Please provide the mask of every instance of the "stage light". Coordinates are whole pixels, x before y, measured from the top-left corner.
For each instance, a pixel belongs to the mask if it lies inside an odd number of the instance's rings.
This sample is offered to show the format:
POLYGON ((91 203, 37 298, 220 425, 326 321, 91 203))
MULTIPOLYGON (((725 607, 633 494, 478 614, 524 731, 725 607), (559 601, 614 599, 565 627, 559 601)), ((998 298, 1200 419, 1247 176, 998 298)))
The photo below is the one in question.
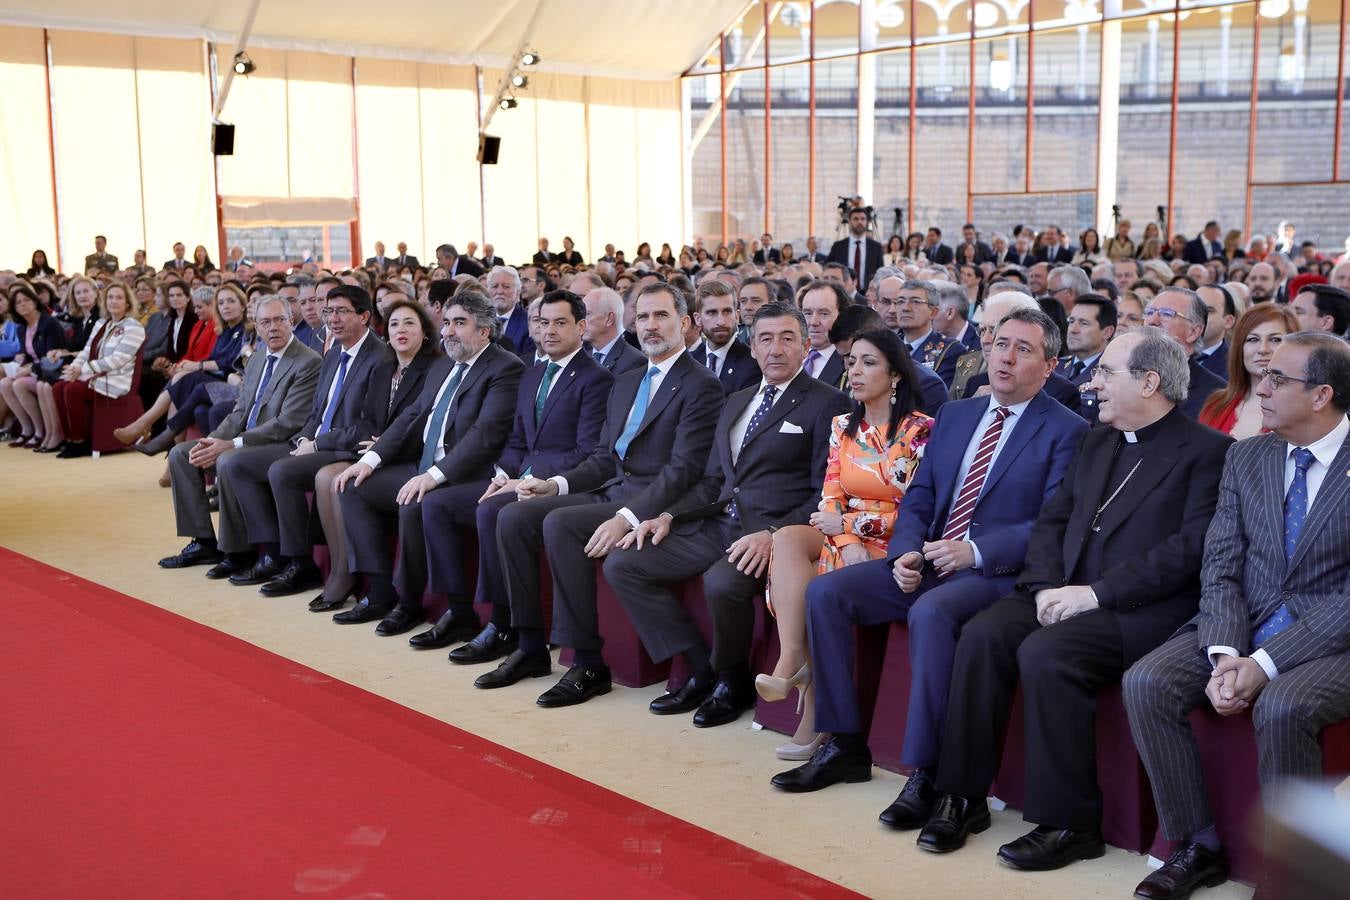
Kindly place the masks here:
POLYGON ((247 76, 256 70, 256 66, 245 52, 241 51, 235 55, 233 62, 233 67, 236 74, 247 76))
POLYGON ((509 96, 504 98, 500 101, 499 108, 504 111, 517 108, 518 104, 515 98, 509 96))
POLYGON ((526 50, 522 55, 520 60, 522 65, 527 66, 533 66, 538 64, 540 60, 540 56, 536 51, 530 50, 526 50))
POLYGON ((519 89, 523 89, 527 87, 529 83, 528 76, 516 72, 511 78, 510 81, 512 87, 519 89))

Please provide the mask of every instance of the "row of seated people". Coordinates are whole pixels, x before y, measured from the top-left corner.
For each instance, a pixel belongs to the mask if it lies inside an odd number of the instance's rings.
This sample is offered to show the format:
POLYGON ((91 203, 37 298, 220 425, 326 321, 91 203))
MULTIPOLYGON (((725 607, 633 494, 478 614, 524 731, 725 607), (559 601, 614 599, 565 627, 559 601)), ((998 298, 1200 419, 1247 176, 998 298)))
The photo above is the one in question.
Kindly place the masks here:
POLYGON ((425 589, 447 596, 448 612, 409 642, 467 665, 501 661, 474 682, 488 690, 551 674, 550 642, 574 651, 571 668, 536 700, 544 708, 582 704, 612 690, 596 611, 597 563, 653 661, 682 657, 692 675, 650 704, 654 714, 692 713, 696 727, 727 725, 763 696, 813 689, 812 731, 782 749, 805 763, 772 779, 779 789, 805 793, 872 774, 852 683, 853 626, 907 620, 914 674, 902 762, 914 772, 881 821, 919 831, 919 847, 947 853, 990 824, 985 798, 997 766, 1001 731, 1019 681, 1026 701, 1029 834, 999 849, 1000 860, 1023 869, 1052 869, 1103 853, 1092 732, 1097 689, 1120 681, 1166 833, 1183 847, 1139 888, 1143 896, 1179 897, 1226 874, 1184 714, 1205 701, 1222 714, 1253 710, 1264 786, 1319 771, 1318 731, 1350 715, 1349 503, 1350 435, 1350 346, 1329 334, 1292 333, 1274 350, 1255 387, 1268 433, 1238 443, 1182 413, 1192 375, 1186 349, 1163 329, 1146 325, 1110 341, 1092 370, 1099 429, 1045 393, 1061 344, 1057 324, 1032 302, 989 321, 988 393, 923 413, 920 372, 901 339, 884 327, 853 334, 845 363, 850 397, 804 370, 811 340, 803 309, 771 302, 756 310, 749 342, 760 380, 728 395, 717 376, 685 350, 689 303, 680 289, 656 282, 637 292, 635 324, 646 363, 614 377, 585 345, 587 303, 567 291, 541 297, 536 330, 545 361, 530 367, 494 342, 502 323, 488 297, 462 289, 446 303, 440 357, 429 317, 412 302, 389 308, 386 344, 370 330, 371 299, 360 287, 337 286, 326 297, 335 345, 323 359, 293 338, 285 302, 260 302, 255 323, 266 350, 250 358, 237 406, 215 432, 170 452, 175 517, 188 546, 161 566, 211 565, 207 575, 283 596, 319 586, 308 494, 314 494, 325 541, 338 560, 312 611, 339 610, 363 579, 369 586, 356 605, 333 616, 341 624, 377 622, 377 635, 403 635, 422 624, 425 589), (749 653, 757 598, 767 590, 784 650, 774 673, 752 680, 749 653), (714 630, 710 644, 670 589, 673 583, 701 576, 714 630), (478 533, 480 583, 494 610, 486 627, 475 616, 461 541, 478 533), (217 532, 206 508, 203 474, 216 469, 221 513, 217 532), (552 622, 541 607, 540 559, 553 575, 552 622))

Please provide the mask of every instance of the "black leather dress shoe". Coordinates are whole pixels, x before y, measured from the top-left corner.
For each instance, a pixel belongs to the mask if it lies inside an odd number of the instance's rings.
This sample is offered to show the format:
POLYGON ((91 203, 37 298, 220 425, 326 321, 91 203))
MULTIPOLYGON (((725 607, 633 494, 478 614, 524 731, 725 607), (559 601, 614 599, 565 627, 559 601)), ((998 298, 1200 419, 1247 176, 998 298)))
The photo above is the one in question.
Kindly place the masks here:
POLYGON ((307 605, 310 612, 326 612, 343 608, 346 604, 348 600, 353 599, 351 595, 345 596, 338 600, 326 600, 323 594, 318 595, 307 605))
POLYGON ((509 627, 499 628, 495 623, 489 622, 471 641, 450 651, 448 659, 456 664, 473 664, 493 661, 514 652, 518 646, 518 635, 515 629, 509 627))
POLYGON ((712 692, 716 684, 716 677, 710 674, 702 678, 691 676, 675 691, 670 691, 655 698, 649 705, 649 709, 653 714, 664 715, 682 713, 698 709, 712 692))
POLYGON ((918 848, 937 853, 952 852, 964 846, 967 836, 985 831, 992 825, 987 800, 973 801, 956 795, 944 794, 937 801, 931 818, 921 831, 916 843, 918 848))
POLYGON ((194 540, 188 543, 178 554, 159 560, 158 565, 163 568, 174 569, 200 565, 213 564, 220 562, 224 555, 217 549, 213 547, 206 547, 194 540))
POLYGON ((377 635, 386 636, 393 636, 408 632, 424 623, 424 618, 420 613, 416 614, 412 613, 400 606, 395 606, 380 622, 375 631, 377 635))
POLYGON ((284 563, 270 556, 263 555, 248 569, 234 574, 229 577, 230 584, 238 586, 246 586, 264 584, 271 581, 283 571, 284 563))
POLYGON ((1178 848, 1163 866, 1150 874, 1137 886, 1134 897, 1144 900, 1180 900, 1189 896, 1198 887, 1215 887, 1228 879, 1229 871, 1226 855, 1221 848, 1217 853, 1198 843, 1187 843, 1178 848))
POLYGON ((928 769, 919 768, 909 777, 897 799, 880 814, 879 821, 884 825, 899 830, 909 830, 921 828, 928 822, 938 795, 933 785, 932 774, 928 769))
POLYGON ((448 611, 440 617, 432 628, 409 639, 409 644, 416 649, 440 649, 457 642, 469 640, 479 633, 482 624, 475 614, 455 616, 454 611, 448 611))
POLYGON ((753 707, 756 694, 752 683, 747 679, 731 680, 719 677, 709 696, 698 708, 693 717, 694 726, 702 728, 719 726, 733 722, 746 710, 753 707))
POLYGON ((92 455, 92 445, 88 442, 79 442, 69 441, 60 447, 56 457, 64 459, 86 457, 92 455))
POLYGON ((256 555, 251 553, 243 553, 239 554, 231 553, 223 556, 218 564, 209 569, 205 574, 208 579, 217 580, 227 579, 234 575, 247 570, 256 563, 256 555))
POLYGON ((518 649, 510 654, 497 668, 478 677, 473 684, 476 688, 489 689, 510 686, 528 677, 545 677, 552 673, 551 657, 546 651, 539 654, 528 654, 518 649))
POLYGON ((1100 831, 1081 832, 1047 826, 1038 826, 1026 835, 1001 847, 997 855, 1000 861, 1013 868, 1030 871, 1047 871, 1061 868, 1079 860, 1100 858, 1105 852, 1105 845, 1100 831))
POLYGON ((261 595, 272 597, 287 596, 303 592, 322 585, 322 575, 319 569, 311 563, 297 560, 293 560, 272 580, 262 585, 260 591, 261 595))
POLYGON ((869 781, 871 777, 872 758, 869 749, 862 752, 848 752, 834 740, 828 740, 818 747, 809 760, 797 768, 777 774, 771 780, 771 785, 785 791, 795 793, 813 792, 838 783, 857 783, 869 781))
POLYGON ((333 622, 341 624, 359 624, 382 619, 394 608, 393 604, 380 606, 373 605, 368 598, 362 598, 352 609, 337 613, 333 617, 333 622))
POLYGON ((548 708, 555 708, 581 704, 594 697, 609 693, 612 689, 611 672, 607 666, 596 668, 573 665, 557 684, 536 699, 537 705, 548 708))

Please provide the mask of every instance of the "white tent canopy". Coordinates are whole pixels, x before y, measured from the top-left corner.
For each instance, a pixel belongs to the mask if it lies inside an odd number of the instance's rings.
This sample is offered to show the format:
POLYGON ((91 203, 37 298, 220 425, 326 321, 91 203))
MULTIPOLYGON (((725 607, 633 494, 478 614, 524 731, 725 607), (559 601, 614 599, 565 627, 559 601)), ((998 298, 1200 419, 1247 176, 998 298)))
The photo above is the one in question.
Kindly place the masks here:
MULTIPOLYGON (((494 3, 453 0, 263 0, 248 45, 278 49, 316 51, 340 55, 500 67, 510 59, 537 7, 543 6, 530 44, 542 55, 544 71, 623 78, 662 80, 674 78, 698 61, 726 25, 746 6, 745 0, 685 0, 645 3, 622 0, 499 0, 494 3)), ((248 2, 221 3, 217 0, 143 0, 111 5, 104 0, 9 0, 0 11, 0 23, 117 34, 204 39, 229 45, 243 28, 248 2)))

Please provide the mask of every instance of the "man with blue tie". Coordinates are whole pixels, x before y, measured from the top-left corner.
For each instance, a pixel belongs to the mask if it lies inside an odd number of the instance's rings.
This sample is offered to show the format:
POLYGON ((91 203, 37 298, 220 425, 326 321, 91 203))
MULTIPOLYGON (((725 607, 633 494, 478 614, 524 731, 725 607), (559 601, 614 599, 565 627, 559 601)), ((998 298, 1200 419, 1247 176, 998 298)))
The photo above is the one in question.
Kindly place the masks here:
POLYGON ((739 315, 733 287, 719 280, 709 279, 702 282, 694 293, 694 319, 701 331, 702 339, 689 352, 694 361, 705 366, 720 380, 728 396, 754 383, 760 378, 760 370, 748 346, 737 338, 739 315))
POLYGON ((448 610, 431 630, 414 635, 409 642, 416 649, 438 649, 466 636, 474 639, 451 652, 450 660, 460 664, 485 662, 504 656, 517 647, 495 533, 501 510, 516 500, 516 486, 527 476, 546 478, 571 468, 589 456, 597 446, 614 377, 582 348, 586 306, 576 294, 560 290, 547 293, 538 302, 538 337, 545 364, 532 367, 523 375, 517 397, 513 429, 491 478, 466 482, 429 493, 421 504, 431 591, 449 598, 448 610), (478 534, 478 593, 494 606, 491 621, 482 629, 473 605, 469 574, 464 570, 463 533, 473 530, 478 534))
POLYGON ((961 342, 946 338, 931 325, 939 304, 939 290, 935 282, 912 279, 903 284, 895 301, 897 332, 909 350, 914 361, 935 371, 949 388, 952 384, 958 359, 966 350, 961 342))
POLYGON ((989 357, 992 395, 947 403, 939 410, 923 459, 901 507, 886 559, 855 564, 818 577, 807 587, 808 623, 816 698, 816 730, 832 734, 804 766, 774 776, 772 784, 789 792, 815 791, 836 783, 869 780, 872 758, 863 733, 853 677, 854 627, 908 620, 913 677, 901 764, 914 767, 912 797, 903 796, 881 818, 892 827, 917 827, 928 814, 957 641, 962 625, 1008 591, 1022 568, 1032 524, 1074 457, 1087 424, 1042 391, 1059 350, 1059 330, 1040 309, 1015 309, 998 324, 989 357))
MULTIPOLYGON (((594 452, 576 466, 547 478, 523 478, 515 490, 520 501, 506 506, 498 517, 497 538, 518 646, 497 668, 474 681, 479 688, 498 688, 550 674, 549 635, 539 596, 539 558, 546 548, 553 581, 553 642, 569 645, 570 619, 577 618, 595 627, 595 564, 643 520, 653 517, 693 487, 706 463, 723 397, 721 383, 703 366, 696 365, 684 350, 682 335, 689 325, 688 300, 679 288, 655 281, 638 291, 635 323, 648 364, 619 376, 609 398, 604 428, 594 452)), ((541 705, 568 705, 611 690, 610 674, 596 648, 578 648, 577 658, 558 688, 558 702, 540 700, 541 705)))
POLYGON ((1092 381, 1092 373, 1107 345, 1115 335, 1117 323, 1117 312, 1115 304, 1102 294, 1088 293, 1079 295, 1067 315, 1066 346, 1069 353, 1061 358, 1056 368, 1056 374, 1067 380, 1080 394, 1079 413, 1091 424, 1096 424, 1098 410, 1095 393, 1085 387, 1092 381))
POLYGON ((610 287, 599 287, 588 291, 583 297, 586 308, 586 347, 591 356, 616 377, 645 364, 645 358, 641 352, 623 338, 622 329, 624 306, 622 297, 610 287))
POLYGON ((518 387, 525 367, 518 358, 495 343, 499 326, 492 300, 475 291, 462 291, 451 299, 445 310, 442 337, 448 356, 433 363, 418 401, 390 423, 373 446, 333 481, 340 496, 352 574, 369 575, 370 591, 353 609, 335 614, 334 621, 342 625, 382 619, 376 633, 387 636, 408 632, 424 620, 422 600, 427 580, 427 556, 420 505, 427 494, 443 486, 487 479, 509 436, 518 387), (397 568, 387 549, 385 523, 396 514, 398 523, 397 568))
POLYGON ((1259 755, 1259 776, 1264 796, 1288 778, 1319 782, 1323 767, 1317 735, 1325 726, 1350 717, 1350 480, 1350 345, 1332 335, 1303 332, 1286 336, 1254 389, 1261 401, 1265 434, 1232 445, 1223 469, 1218 506, 1206 536, 1199 614, 1175 635, 1139 661, 1124 676, 1124 696, 1134 740, 1147 769, 1164 835, 1181 844, 1169 861, 1138 885, 1136 897, 1185 898, 1198 886, 1218 883, 1227 877, 1227 863, 1209 806, 1200 758, 1187 718, 1190 709, 1208 702, 1221 716, 1251 711, 1259 755))

